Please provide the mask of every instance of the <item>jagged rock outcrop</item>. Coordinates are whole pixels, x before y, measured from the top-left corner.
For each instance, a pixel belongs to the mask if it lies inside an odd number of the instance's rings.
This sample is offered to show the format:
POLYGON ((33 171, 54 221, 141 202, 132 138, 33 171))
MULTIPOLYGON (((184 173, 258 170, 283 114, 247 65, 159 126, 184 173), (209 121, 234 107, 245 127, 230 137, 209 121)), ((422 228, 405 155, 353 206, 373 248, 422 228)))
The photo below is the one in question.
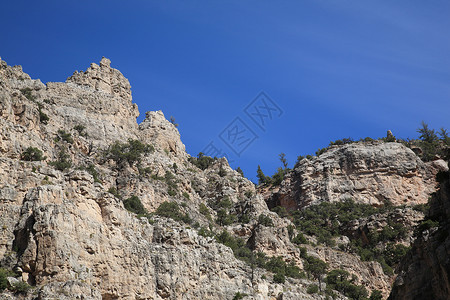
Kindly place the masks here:
POLYGON ((443 181, 440 185, 440 189, 434 194, 430 204, 430 210, 428 220, 434 221, 425 227, 419 227, 419 236, 415 241, 411 250, 404 258, 399 267, 399 274, 396 279, 391 293, 388 299, 397 300, 406 300, 433 299, 440 300, 449 299, 450 291, 450 200, 450 181, 449 172, 442 173, 443 181))
MULTIPOLYGON (((16 270, 22 280, 36 286, 34 294, 41 299, 231 299, 238 292, 248 295, 247 299, 318 299, 323 297, 306 294, 306 288, 312 281, 301 279, 290 279, 284 284, 273 283, 271 272, 260 269, 251 271, 249 265, 235 258, 230 248, 216 242, 214 238, 200 236, 195 229, 171 220, 154 216, 149 220, 145 217, 139 218, 125 209, 123 199, 137 195, 148 212, 153 212, 164 201, 178 203, 182 214, 188 214, 200 226, 207 227, 217 216, 217 212, 208 206, 208 217, 199 212, 199 204, 216 203, 225 199, 230 202, 230 213, 247 216, 250 221, 246 225, 232 224, 223 227, 248 240, 258 225, 256 219, 259 214, 272 214, 276 223, 283 227, 286 223, 268 210, 263 198, 257 195, 253 184, 231 168, 225 159, 220 159, 204 171, 188 162, 188 156, 175 126, 165 119, 162 112, 148 112, 144 121, 139 126, 135 121, 139 113, 136 105, 132 103, 130 83, 120 72, 111 68, 109 59, 103 58, 99 65, 93 64, 84 72, 77 72, 64 83, 42 83, 38 80, 33 80, 18 67, 11 67, 0 60, 0 210, 2 214, 0 221, 0 266, 16 270), (152 145, 155 151, 148 153, 136 164, 120 164, 105 155, 105 150, 116 141, 124 143, 131 138, 152 145), (42 151, 45 159, 33 161, 23 161, 22 154, 30 146, 42 151), (57 169, 49 163, 56 160, 63 150, 72 164, 66 169, 57 169)), ((7 291, 1 297, 13 297, 7 291)))
POLYGON ((341 146, 333 146, 320 156, 309 159, 303 159, 285 179, 280 189, 269 202, 273 206, 279 205, 293 209, 324 201, 339 201, 350 198, 357 202, 380 206, 388 203, 396 206, 405 204, 412 205, 427 202, 430 194, 436 190, 435 174, 439 171, 448 169, 444 161, 439 160, 428 163, 422 162, 411 150, 399 143, 370 142, 370 143, 359 142, 341 146))
POLYGON ((159 150, 166 151, 173 153, 176 157, 180 157, 181 159, 186 160, 187 156, 186 150, 184 144, 181 142, 180 135, 175 125, 168 121, 165 117, 162 111, 151 111, 146 113, 146 117, 143 122, 139 125, 140 135, 141 139, 147 143, 157 145, 159 148, 159 150))
MULTIPOLYGON (((258 192, 254 184, 232 169, 225 158, 207 160, 206 167, 188 155, 175 125, 166 119, 161 111, 147 112, 142 124, 135 123, 139 112, 132 100, 130 82, 104 58, 97 64, 93 64, 84 72, 76 72, 63 83, 44 83, 31 79, 19 66, 11 67, 0 60, 0 249, 0 266, 15 271, 21 280, 36 286, 27 299, 85 299, 233 299, 237 292, 247 295, 245 299, 323 299, 325 295, 305 292, 317 280, 290 277, 283 283, 267 270, 245 263, 229 248, 217 242, 219 234, 226 230, 233 239, 242 238, 242 254, 261 252, 268 256, 279 256, 284 261, 303 270, 306 264, 301 249, 291 241, 298 232, 291 220, 279 216, 269 210, 263 195, 258 192), (139 146, 152 145, 141 153, 134 153, 121 161, 107 150, 113 145, 130 145, 130 140, 139 146), (154 214, 165 202, 175 204, 167 214, 178 221, 154 214), (24 152, 30 146, 42 151, 40 159, 24 159, 24 152), (143 205, 138 215, 130 211, 129 202, 136 196, 143 205), (56 167, 62 152, 70 166, 56 167)), ((429 193, 435 190, 434 176, 438 170, 448 170, 441 160, 425 165, 408 149, 397 143, 356 144, 334 147, 319 157, 302 161, 284 180, 281 187, 269 203, 296 209, 324 200, 336 201, 351 197, 360 202, 380 205, 387 201, 395 205, 425 203, 429 193)), ((342 268, 355 275, 354 282, 371 290, 378 289, 386 296, 393 278, 384 274, 379 262, 364 262, 354 253, 344 251, 337 246, 316 245, 313 237, 308 237, 313 242, 305 246, 309 255, 326 261, 332 269, 342 268)), ((348 228, 349 235, 363 235, 367 229, 380 230, 390 215, 378 215, 360 220, 348 228)), ((392 213, 409 227, 417 223, 419 216, 408 207, 392 213)), ((13 300, 13 292, 5 291, 0 297, 13 300)), ((337 299, 347 299, 342 294, 336 293, 337 299)), ((341 235, 342 243, 348 243, 348 238, 341 235)))

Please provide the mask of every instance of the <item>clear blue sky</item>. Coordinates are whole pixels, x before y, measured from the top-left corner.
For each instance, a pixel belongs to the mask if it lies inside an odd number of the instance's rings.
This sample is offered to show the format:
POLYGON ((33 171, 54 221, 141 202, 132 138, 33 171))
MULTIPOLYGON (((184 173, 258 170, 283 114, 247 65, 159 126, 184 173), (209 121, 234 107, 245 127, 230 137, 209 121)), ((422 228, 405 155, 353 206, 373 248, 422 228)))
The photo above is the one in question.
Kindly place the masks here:
MULTIPOLYGON (((167 118, 175 117, 188 152, 194 156, 212 142, 233 157, 232 167, 241 166, 247 176, 254 180, 258 163, 265 173, 271 175, 279 165, 278 154, 285 151, 291 167, 299 154, 312 154, 320 147, 325 147, 330 141, 342 138, 382 137, 389 128, 397 137, 417 137, 416 130, 423 119, 434 128, 450 128, 450 1, 358 1, 144 1, 17 1, 2 2, 0 24, 0 56, 11 65, 19 64, 33 77, 44 81, 63 81, 76 70, 85 70, 91 62, 98 62, 104 56, 112 59, 112 66, 120 70, 131 82, 134 102, 138 104, 141 114, 139 123, 147 110, 163 110, 167 118), (238 158, 219 137, 236 117, 250 129, 254 139, 238 158), (246 115, 244 109, 263 90, 282 111, 267 119, 263 130, 246 115)), ((247 139, 241 139, 241 149, 247 139)))

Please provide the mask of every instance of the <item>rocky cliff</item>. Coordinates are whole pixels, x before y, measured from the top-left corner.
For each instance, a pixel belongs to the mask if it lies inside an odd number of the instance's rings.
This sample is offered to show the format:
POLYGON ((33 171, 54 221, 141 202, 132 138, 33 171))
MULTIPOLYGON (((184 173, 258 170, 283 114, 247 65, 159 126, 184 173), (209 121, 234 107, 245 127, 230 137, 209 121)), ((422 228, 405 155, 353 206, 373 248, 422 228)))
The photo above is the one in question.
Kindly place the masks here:
POLYGON ((443 299, 449 299, 450 295, 450 238, 449 234, 450 230, 450 181, 449 172, 442 172, 439 177, 442 181, 439 190, 433 196, 430 203, 430 210, 426 221, 421 224, 417 229, 416 233, 418 237, 414 243, 412 249, 404 258, 399 267, 399 274, 396 279, 389 299, 443 299))
POLYGON ((296 166, 293 172, 289 173, 278 192, 274 194, 272 206, 280 205, 294 209, 303 207, 323 201, 340 201, 350 198, 358 202, 378 206, 389 204, 397 206, 406 204, 410 205, 427 203, 430 194, 436 191, 436 184, 435 175, 440 171, 448 168, 443 160, 438 160, 427 163, 421 161, 412 150, 399 143, 394 142, 388 143, 378 141, 354 143, 342 146, 333 146, 320 156, 301 160, 296 166))
MULTIPOLYGON (((328 279, 331 270, 344 270, 352 278, 345 282, 356 291, 381 291, 386 299, 395 275, 386 272, 379 260, 363 258, 351 242, 368 243, 374 233, 384 233, 383 229, 402 224, 409 230, 401 239, 390 239, 390 243, 410 244, 414 240, 411 231, 424 215, 410 208, 414 205, 426 202, 430 193, 436 190, 435 173, 448 170, 444 162, 423 163, 412 151, 397 143, 361 143, 333 148, 318 157, 303 160, 285 178, 278 190, 261 195, 251 182, 232 169, 224 158, 189 157, 176 127, 166 119, 161 111, 147 112, 143 123, 137 124, 138 108, 132 101, 130 82, 104 57, 98 65, 94 63, 84 72, 76 72, 63 83, 46 83, 32 79, 18 66, 12 67, 0 60, 0 287, 2 270, 11 270, 16 275, 8 277, 8 290, 0 291, 2 299, 24 298, 33 299, 236 299, 323 299, 331 295, 339 300, 351 297, 328 279), (300 214, 285 215, 268 210, 278 206, 302 213, 306 207, 325 202, 340 203, 348 198, 375 206, 387 204, 408 206, 359 215, 344 224, 332 218, 321 225, 322 229, 339 228, 325 243, 313 233, 307 231, 305 240, 299 239, 307 224, 300 214), (13 282, 27 282, 32 290, 24 294, 13 282)), ((380 242, 376 246, 382 250, 386 245, 380 242)))
POLYGON ((0 253, 1 267, 15 271, 22 280, 34 286, 39 299, 232 299, 236 293, 246 294, 253 299, 275 298, 283 294, 285 298, 315 298, 305 292, 308 280, 292 279, 282 285, 271 280, 272 275, 264 270, 250 270, 249 265, 235 258, 231 249, 217 242, 213 237, 201 236, 191 226, 162 217, 138 216, 124 208, 124 199, 138 196, 146 211, 153 212, 164 202, 175 202, 183 214, 196 221, 195 226, 207 226, 218 213, 204 204, 216 202, 226 197, 233 213, 245 213, 251 220, 246 226, 233 226, 229 230, 248 238, 256 224, 255 217, 262 213, 272 214, 261 197, 255 195, 254 185, 229 167, 225 159, 217 161, 205 171, 188 162, 188 156, 175 126, 165 119, 162 112, 147 112, 145 121, 138 125, 135 118, 139 115, 136 104, 132 104, 130 83, 118 70, 111 68, 109 59, 103 58, 99 65, 93 63, 85 72, 76 72, 63 83, 42 83, 29 77, 19 66, 11 67, 1 60, 0 77, 1 166, 0 207, 1 212, 0 253), (114 146, 121 147, 134 139, 153 148, 136 164, 119 162, 104 154, 114 146), (37 158, 23 157, 30 148, 41 151, 37 158), (200 203, 205 205, 208 217, 198 212, 200 203), (62 161, 70 164, 66 166, 55 164, 62 161))

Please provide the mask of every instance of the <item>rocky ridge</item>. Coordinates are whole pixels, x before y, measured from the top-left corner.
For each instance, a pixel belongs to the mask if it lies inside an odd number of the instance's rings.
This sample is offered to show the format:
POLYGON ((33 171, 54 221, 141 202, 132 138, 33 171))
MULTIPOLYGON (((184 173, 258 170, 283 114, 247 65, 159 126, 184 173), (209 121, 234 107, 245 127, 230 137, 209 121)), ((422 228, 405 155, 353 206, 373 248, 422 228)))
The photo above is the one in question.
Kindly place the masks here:
POLYGON ((436 191, 436 183, 435 176, 440 171, 449 169, 444 160, 438 160, 427 163, 422 162, 412 150, 396 142, 387 143, 376 141, 366 143, 355 143, 342 146, 332 146, 329 150, 317 157, 301 160, 284 181, 278 192, 274 194, 272 206, 280 205, 294 209, 303 207, 323 201, 340 201, 350 198, 358 202, 382 207, 386 203, 397 206, 406 204, 410 205, 427 203, 430 194, 436 191))
MULTIPOLYGON (((280 205, 294 210, 323 201, 337 201, 351 197, 359 202, 380 205, 386 202, 412 205, 426 202, 427 193, 435 191, 434 175, 447 167, 440 161, 425 165, 411 151, 397 143, 373 144, 359 144, 335 148, 311 160, 303 160, 283 181, 280 190, 267 199, 257 192, 254 185, 231 168, 225 159, 214 160, 206 169, 200 169, 190 160, 176 127, 166 119, 161 111, 147 112, 145 120, 140 124, 135 123, 139 112, 131 97, 131 87, 128 81, 118 70, 111 68, 111 62, 104 57, 99 64, 93 64, 84 72, 76 72, 63 83, 44 83, 32 79, 18 66, 11 67, 0 59, 0 209, 2 217, 0 221, 0 267, 15 270, 22 280, 36 287, 34 292, 37 296, 27 295, 30 299, 232 299, 238 292, 247 295, 245 299, 323 299, 325 295, 306 292, 309 286, 318 282, 313 278, 287 278, 284 283, 274 282, 274 274, 263 269, 253 267, 236 258, 232 250, 199 230, 206 228, 217 233, 225 230, 242 239, 251 250, 265 253, 268 257, 277 256, 303 270, 305 262, 301 249, 291 240, 297 231, 289 219, 280 217, 267 208, 280 205), (155 215, 137 215, 125 209, 124 200, 136 195, 149 213, 155 212, 165 202, 175 203, 192 222, 188 224, 155 215), (119 163, 104 154, 116 143, 125 143, 136 140, 151 145, 154 150, 143 155, 139 163, 119 163), (39 161, 25 161, 22 154, 30 147, 39 148, 47 158, 39 161), (71 167, 59 171, 50 162, 59 160, 63 151, 71 162, 71 167), (218 222, 222 209, 235 218, 228 222, 218 222), (262 224, 258 219, 261 215, 269 217, 273 225, 262 224)), ((380 290, 386 298, 395 277, 385 274, 378 262, 361 260, 358 256, 334 247, 313 244, 304 245, 309 255, 327 262, 332 269, 341 268, 355 275, 354 282, 371 290, 380 290)), ((374 219, 361 219, 348 231, 356 235, 364 233, 365 228, 383 228, 382 217, 374 219)), ((412 227, 421 218, 410 211, 400 211, 412 227)), ((2 297, 15 297, 5 292, 2 297)), ((347 298, 338 292, 337 298, 347 298)))

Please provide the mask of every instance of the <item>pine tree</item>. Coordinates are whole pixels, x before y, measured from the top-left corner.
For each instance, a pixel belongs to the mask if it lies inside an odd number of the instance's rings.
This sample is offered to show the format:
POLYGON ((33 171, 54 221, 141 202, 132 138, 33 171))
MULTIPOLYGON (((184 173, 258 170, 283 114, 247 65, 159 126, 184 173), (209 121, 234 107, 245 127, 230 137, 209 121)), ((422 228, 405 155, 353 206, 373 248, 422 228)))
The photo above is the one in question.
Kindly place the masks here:
POLYGON ((283 165, 284 169, 287 169, 288 164, 287 161, 285 153, 280 153, 279 156, 279 158, 283 165))
POLYGON ((260 165, 258 165, 257 173, 258 183, 259 184, 266 184, 268 180, 267 181, 267 177, 266 177, 261 169, 260 165))

